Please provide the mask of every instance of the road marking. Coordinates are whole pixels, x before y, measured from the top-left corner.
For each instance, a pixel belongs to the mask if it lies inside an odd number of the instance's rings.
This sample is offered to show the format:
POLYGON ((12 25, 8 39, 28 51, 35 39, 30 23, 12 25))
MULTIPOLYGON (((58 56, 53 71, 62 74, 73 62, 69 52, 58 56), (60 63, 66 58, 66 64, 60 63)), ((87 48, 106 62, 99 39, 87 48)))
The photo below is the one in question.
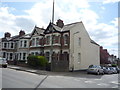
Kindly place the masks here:
POLYGON ((116 81, 111 81, 110 83, 116 84, 120 84, 116 81))
POLYGON ((96 82, 90 81, 85 81, 85 83, 94 83, 96 82))
POLYGON ((73 79, 76 81, 80 81, 85 80, 83 78, 79 78, 77 79, 73 79))
POLYGON ((118 88, 118 86, 113 86, 115 87, 111 87, 114 88, 118 88))
POLYGON ((101 79, 93 79, 96 80, 103 80, 101 79))
POLYGON ((42 80, 36 87, 34 90, 38 90, 37 89, 45 80, 46 78, 47 80, 48 75, 46 75, 42 80))
POLYGON ((108 86, 110 85, 103 83, 98 84, 96 85, 103 86, 108 86))

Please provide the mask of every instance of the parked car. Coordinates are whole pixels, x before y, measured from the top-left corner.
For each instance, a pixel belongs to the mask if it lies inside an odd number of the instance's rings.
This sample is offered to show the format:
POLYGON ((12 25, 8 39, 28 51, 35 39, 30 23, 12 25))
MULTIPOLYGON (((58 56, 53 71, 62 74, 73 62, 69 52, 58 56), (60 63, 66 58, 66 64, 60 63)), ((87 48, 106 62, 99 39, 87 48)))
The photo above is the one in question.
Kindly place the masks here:
POLYGON ((102 67, 104 71, 105 74, 112 74, 114 72, 108 67, 102 67))
POLYGON ((91 73, 91 74, 95 74, 99 75, 100 74, 104 74, 104 71, 101 66, 95 65, 90 65, 88 68, 87 72, 88 74, 91 73))
POLYGON ((117 71, 115 67, 110 67, 110 69, 111 69, 113 74, 117 74, 117 71))
POLYGON ((120 69, 117 67, 115 67, 117 71, 117 73, 120 73, 120 69))
POLYGON ((6 68, 7 68, 7 64, 8 66, 6 58, 4 58, 0 57, 0 66, 6 68))

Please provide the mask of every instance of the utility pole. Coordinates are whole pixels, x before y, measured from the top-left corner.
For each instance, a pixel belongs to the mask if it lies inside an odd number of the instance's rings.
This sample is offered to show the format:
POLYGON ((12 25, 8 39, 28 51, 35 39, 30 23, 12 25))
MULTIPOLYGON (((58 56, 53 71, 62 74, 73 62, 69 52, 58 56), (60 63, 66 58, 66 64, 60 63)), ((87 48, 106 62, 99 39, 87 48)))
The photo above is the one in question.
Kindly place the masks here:
POLYGON ((53 0, 53 4, 52 17, 52 21, 51 25, 52 25, 50 28, 52 33, 51 38, 51 49, 50 54, 51 58, 50 56, 51 60, 51 70, 53 70, 53 62, 52 58, 53 52, 53 30, 54 18, 54 0, 53 0))

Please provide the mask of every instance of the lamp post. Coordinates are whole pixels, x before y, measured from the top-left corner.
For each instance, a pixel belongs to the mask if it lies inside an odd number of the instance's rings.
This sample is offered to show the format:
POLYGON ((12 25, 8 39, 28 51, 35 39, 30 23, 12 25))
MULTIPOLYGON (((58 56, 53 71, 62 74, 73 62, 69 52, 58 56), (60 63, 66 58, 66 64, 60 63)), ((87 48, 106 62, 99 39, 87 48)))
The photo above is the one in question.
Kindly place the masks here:
POLYGON ((53 70, 53 62, 52 58, 53 52, 53 30, 54 18, 54 0, 53 0, 53 4, 52 17, 52 21, 50 29, 52 34, 51 37, 51 48, 50 53, 51 65, 51 70, 53 70))

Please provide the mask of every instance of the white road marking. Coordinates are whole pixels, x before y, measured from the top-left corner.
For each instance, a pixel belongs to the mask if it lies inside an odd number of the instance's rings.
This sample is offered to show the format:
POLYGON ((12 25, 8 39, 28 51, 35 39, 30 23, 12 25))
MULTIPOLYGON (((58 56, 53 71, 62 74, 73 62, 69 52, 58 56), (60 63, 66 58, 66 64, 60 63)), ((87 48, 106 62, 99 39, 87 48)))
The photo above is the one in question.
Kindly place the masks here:
POLYGON ((120 84, 116 81, 111 81, 110 83, 116 84, 120 84))
POLYGON ((96 80, 103 80, 101 79, 93 79, 96 80))
POLYGON ((109 84, 101 83, 96 85, 103 86, 109 86, 109 84))
POLYGON ((90 81, 85 81, 85 83, 94 83, 96 82, 90 81))
POLYGON ((77 79, 73 79, 76 81, 80 81, 85 80, 83 78, 79 78, 77 79))
POLYGON ((118 88, 118 86, 113 86, 115 87, 111 87, 114 88, 118 88))

